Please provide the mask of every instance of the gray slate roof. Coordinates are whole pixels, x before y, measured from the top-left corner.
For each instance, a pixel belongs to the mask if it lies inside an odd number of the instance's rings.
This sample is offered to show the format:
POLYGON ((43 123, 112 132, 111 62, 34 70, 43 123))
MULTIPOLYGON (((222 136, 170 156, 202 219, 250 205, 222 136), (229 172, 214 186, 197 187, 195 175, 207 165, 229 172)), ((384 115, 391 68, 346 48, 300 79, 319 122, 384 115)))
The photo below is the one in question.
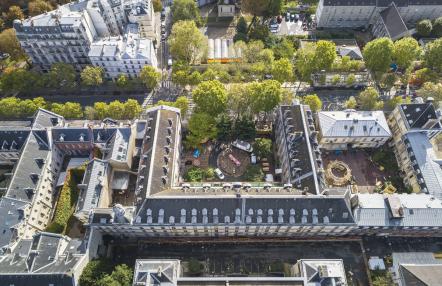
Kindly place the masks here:
POLYGON ((241 224, 247 223, 247 216, 250 216, 250 224, 256 224, 259 216, 262 218, 262 224, 271 223, 277 223, 280 216, 283 218, 283 223, 289 224, 291 215, 294 219, 291 224, 295 225, 310 224, 353 224, 354 222, 348 200, 344 197, 338 198, 334 197, 310 197, 306 196, 290 197, 243 197, 239 198, 233 197, 226 198, 218 197, 186 197, 164 198, 148 198, 143 208, 139 213, 142 225, 148 223, 150 213, 152 224, 169 224, 171 217, 174 217, 175 224, 179 224, 183 213, 185 216, 185 224, 195 223, 192 218, 194 212, 196 215, 196 224, 204 223, 204 213, 207 212, 207 222, 204 224, 211 224, 215 223, 224 224, 226 215, 230 218, 230 223, 234 223, 237 216, 241 224), (163 223, 159 222, 162 212, 163 214, 163 223), (317 216, 317 221, 313 218, 317 216), (272 220, 268 220, 270 216, 272 220))
POLYGON ((395 4, 393 4, 381 12, 380 11, 380 15, 387 31, 390 37, 394 40, 399 38, 405 35, 408 31, 408 29, 403 20, 395 4))
POLYGON ((401 112, 407 125, 408 129, 440 129, 442 126, 435 108, 432 103, 418 103, 414 104, 401 104, 400 107, 401 112), (431 127, 425 126, 430 120, 434 121, 435 125, 431 127))
POLYGON ((98 206, 101 194, 103 187, 103 177, 106 176, 106 170, 108 163, 99 159, 95 159, 89 162, 84 175, 82 183, 85 187, 81 192, 77 207, 77 211, 87 212, 94 208, 98 206))
POLYGON ((14 227, 23 221, 24 217, 24 209, 28 204, 25 202, 5 197, 0 199, 0 248, 6 248, 13 239, 14 241, 17 235, 14 227))

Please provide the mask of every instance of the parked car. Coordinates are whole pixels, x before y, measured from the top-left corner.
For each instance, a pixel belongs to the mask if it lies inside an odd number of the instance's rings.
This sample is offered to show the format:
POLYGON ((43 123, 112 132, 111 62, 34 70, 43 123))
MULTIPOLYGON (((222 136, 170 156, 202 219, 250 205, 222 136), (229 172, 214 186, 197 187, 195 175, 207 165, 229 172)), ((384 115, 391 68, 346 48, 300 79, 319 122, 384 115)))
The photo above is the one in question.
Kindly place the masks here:
POLYGON ((253 152, 253 148, 251 144, 247 142, 240 140, 234 140, 236 141, 232 142, 232 146, 244 151, 249 152, 253 152))
POLYGON ((238 167, 241 165, 241 162, 231 154, 228 155, 230 156, 228 156, 231 161, 238 167))
POLYGON ((252 164, 256 164, 257 163, 257 159, 256 155, 252 153, 251 156, 251 162, 252 164))
POLYGON ((290 13, 291 12, 287 12, 285 16, 286 23, 287 22, 291 21, 290 20, 290 16, 291 18, 290 13))
POLYGON ((166 12, 164 11, 162 11, 161 14, 161 20, 165 20, 166 16, 166 12))
POLYGON ((295 20, 295 14, 290 14, 290 22, 294 22, 295 20))
POLYGON ((173 61, 171 57, 170 56, 167 62, 168 66, 168 67, 172 67, 173 61))
POLYGON ((219 168, 216 168, 214 171, 216 175, 220 180, 224 180, 225 178, 224 174, 222 172, 219 168))
POLYGON ((298 21, 300 17, 299 18, 299 14, 295 14, 294 18, 295 16, 295 22, 297 22, 298 21))

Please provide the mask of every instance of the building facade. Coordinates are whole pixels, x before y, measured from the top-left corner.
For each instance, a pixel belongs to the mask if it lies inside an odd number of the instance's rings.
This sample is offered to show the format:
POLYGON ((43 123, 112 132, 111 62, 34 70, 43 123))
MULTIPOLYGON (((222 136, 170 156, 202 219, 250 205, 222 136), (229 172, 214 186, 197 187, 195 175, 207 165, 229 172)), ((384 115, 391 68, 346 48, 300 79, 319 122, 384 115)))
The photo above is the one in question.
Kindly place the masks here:
POLYGON ((139 65, 146 65, 157 66, 153 43, 156 33, 155 19, 151 0, 138 1, 132 0, 121 1, 117 0, 83 0, 59 6, 56 10, 23 20, 14 20, 14 27, 20 44, 31 59, 33 64, 44 72, 48 71, 52 64, 60 62, 72 64, 78 72, 88 65, 104 67, 106 78, 115 79, 120 73, 133 77, 138 75, 140 69, 139 65), (140 63, 135 67, 124 64, 124 60, 130 61, 135 60, 140 63))
POLYGON ((318 122, 320 131, 319 142, 322 149, 329 150, 346 150, 352 148, 378 148, 384 145, 391 137, 391 133, 384 115, 383 111, 363 111, 347 110, 345 111, 322 111, 318 113, 318 122))

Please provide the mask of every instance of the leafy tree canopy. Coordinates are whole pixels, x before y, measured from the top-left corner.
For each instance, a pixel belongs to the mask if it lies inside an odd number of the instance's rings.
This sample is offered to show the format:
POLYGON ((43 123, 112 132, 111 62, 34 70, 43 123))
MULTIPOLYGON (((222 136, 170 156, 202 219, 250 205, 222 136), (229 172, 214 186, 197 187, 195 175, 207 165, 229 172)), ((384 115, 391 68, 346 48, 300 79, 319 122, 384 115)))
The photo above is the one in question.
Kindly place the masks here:
POLYGON ((363 50, 363 54, 366 64, 368 68, 375 72, 384 72, 388 70, 392 60, 394 48, 393 42, 388 38, 379 38, 370 42, 365 46, 363 50))
POLYGON ((171 35, 169 36, 169 40, 170 52, 174 59, 185 62, 191 64, 195 64, 200 62, 202 58, 206 57, 207 47, 207 39, 201 32, 196 25, 194 21, 180 21, 173 24, 171 35))

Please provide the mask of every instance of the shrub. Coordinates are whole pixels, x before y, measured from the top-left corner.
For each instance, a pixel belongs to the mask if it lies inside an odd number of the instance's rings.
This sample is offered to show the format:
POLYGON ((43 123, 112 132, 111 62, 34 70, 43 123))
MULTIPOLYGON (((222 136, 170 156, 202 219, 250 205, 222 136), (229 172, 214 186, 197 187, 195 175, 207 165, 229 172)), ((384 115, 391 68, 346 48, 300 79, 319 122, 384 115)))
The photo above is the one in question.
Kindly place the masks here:
POLYGON ((186 181, 195 182, 200 182, 203 180, 204 176, 204 170, 198 167, 192 167, 186 172, 185 177, 186 181))
POLYGON ((65 233, 67 223, 70 218, 74 212, 76 203, 79 195, 78 184, 81 180, 83 176, 85 168, 81 167, 77 169, 71 169, 67 171, 65 183, 60 191, 57 203, 53 220, 49 226, 46 229, 47 232, 58 233, 65 233))
POLYGON ((248 166, 244 175, 244 177, 246 181, 254 182, 258 182, 263 180, 264 174, 259 165, 252 165, 248 166))
POLYGON ((260 138, 256 139, 254 144, 253 145, 254 152, 255 152, 257 156, 262 157, 266 157, 270 155, 272 150, 272 142, 270 139, 264 138, 260 138))

